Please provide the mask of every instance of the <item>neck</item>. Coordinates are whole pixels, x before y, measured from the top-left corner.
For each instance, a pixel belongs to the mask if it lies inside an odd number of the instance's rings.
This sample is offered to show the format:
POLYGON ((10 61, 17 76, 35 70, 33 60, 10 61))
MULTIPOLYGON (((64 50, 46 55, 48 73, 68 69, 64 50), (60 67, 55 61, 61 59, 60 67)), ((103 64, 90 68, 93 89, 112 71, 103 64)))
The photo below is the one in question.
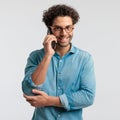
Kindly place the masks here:
POLYGON ((71 44, 69 44, 69 45, 65 47, 57 46, 56 51, 60 56, 64 56, 70 49, 71 48, 71 44))

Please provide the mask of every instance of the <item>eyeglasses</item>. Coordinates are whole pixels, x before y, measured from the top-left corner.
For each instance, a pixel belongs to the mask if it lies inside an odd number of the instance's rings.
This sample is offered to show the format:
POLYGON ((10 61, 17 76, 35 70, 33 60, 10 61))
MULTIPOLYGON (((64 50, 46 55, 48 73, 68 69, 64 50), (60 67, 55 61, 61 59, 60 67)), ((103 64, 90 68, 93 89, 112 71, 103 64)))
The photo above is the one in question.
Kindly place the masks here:
POLYGON ((69 33, 73 31, 74 27, 73 25, 69 25, 64 28, 63 28, 59 26, 55 25, 56 26, 50 26, 50 27, 52 30, 52 32, 57 33, 59 33, 63 31, 64 30, 67 32, 65 33, 69 33))

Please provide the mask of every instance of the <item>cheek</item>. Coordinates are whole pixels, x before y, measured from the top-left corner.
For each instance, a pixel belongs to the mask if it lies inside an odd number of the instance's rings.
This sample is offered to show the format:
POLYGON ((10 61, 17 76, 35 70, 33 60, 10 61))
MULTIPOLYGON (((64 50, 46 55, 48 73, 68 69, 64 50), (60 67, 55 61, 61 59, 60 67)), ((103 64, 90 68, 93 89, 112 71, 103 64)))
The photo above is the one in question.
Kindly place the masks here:
POLYGON ((55 37, 59 37, 61 35, 59 34, 54 33, 53 34, 55 37))
POLYGON ((72 39, 73 38, 73 34, 69 34, 69 38, 72 39))
POLYGON ((73 32, 68 34, 70 35, 68 36, 73 37, 73 32))
POLYGON ((73 33, 73 32, 66 35, 62 36, 64 35, 56 34, 53 35, 58 39, 61 37, 67 37, 71 42, 71 40, 73 37, 73 33))

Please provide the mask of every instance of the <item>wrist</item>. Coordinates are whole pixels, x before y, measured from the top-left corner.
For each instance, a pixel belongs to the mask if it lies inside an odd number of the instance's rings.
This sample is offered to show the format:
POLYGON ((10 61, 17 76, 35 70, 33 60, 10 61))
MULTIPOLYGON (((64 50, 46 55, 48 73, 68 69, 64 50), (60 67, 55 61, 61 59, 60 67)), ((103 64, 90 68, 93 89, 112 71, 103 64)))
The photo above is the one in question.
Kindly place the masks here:
POLYGON ((44 57, 47 58, 52 58, 53 54, 47 53, 46 52, 44 57))
POLYGON ((44 55, 44 59, 50 61, 53 55, 47 53, 44 55))
POLYGON ((48 106, 49 106, 62 107, 62 105, 59 97, 51 96, 49 96, 48 99, 48 106))

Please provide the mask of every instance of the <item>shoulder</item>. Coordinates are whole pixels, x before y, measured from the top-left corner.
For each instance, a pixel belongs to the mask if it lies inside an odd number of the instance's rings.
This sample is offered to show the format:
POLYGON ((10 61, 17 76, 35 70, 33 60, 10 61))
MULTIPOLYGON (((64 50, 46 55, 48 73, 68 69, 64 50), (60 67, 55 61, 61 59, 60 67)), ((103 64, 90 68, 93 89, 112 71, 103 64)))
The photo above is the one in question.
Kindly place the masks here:
POLYGON ((43 49, 34 50, 28 55, 30 56, 42 56, 44 53, 44 49, 42 48, 43 49))
POLYGON ((44 49, 42 48, 43 49, 33 50, 30 54, 29 52, 28 59, 29 60, 34 61, 38 61, 42 60, 42 59, 44 55, 44 49))
POLYGON ((89 63, 94 63, 93 58, 91 54, 92 53, 90 53, 87 51, 79 48, 75 46, 73 46, 75 57, 76 60, 80 61, 84 64, 89 63))
POLYGON ((73 46, 73 48, 75 52, 77 55, 78 56, 86 58, 91 57, 92 57, 91 53, 90 53, 87 51, 79 48, 75 46, 73 46))

